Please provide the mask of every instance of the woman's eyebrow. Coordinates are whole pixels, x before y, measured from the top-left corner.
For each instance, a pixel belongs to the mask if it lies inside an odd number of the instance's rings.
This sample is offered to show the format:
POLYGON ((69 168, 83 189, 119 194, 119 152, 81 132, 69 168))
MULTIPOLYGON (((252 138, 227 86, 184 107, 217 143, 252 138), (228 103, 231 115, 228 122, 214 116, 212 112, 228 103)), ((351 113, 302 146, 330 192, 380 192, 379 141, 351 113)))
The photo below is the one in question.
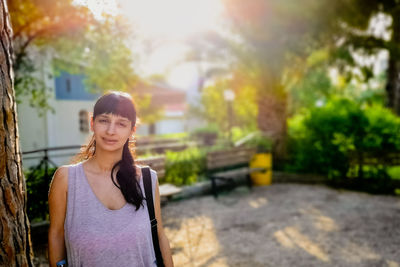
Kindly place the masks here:
MULTIPOLYGON (((103 114, 98 117, 109 118, 112 116, 103 114)), ((128 122, 129 120, 125 118, 121 118, 117 120, 121 121, 128 122)))

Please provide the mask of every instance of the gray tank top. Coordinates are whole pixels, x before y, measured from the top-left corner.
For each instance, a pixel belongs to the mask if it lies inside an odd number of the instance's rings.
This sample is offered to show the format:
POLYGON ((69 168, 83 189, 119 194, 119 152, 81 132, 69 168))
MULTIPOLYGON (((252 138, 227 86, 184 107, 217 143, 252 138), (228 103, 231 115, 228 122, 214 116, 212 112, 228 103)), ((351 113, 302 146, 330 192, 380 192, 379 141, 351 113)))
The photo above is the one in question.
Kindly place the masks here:
MULTIPOLYGON (((149 218, 146 201, 143 201, 143 207, 136 211, 132 204, 128 203, 119 210, 111 210, 104 206, 95 195, 90 186, 83 170, 82 162, 69 166, 68 171, 68 183, 67 206, 66 216, 64 224, 65 242, 66 247, 68 264, 70 267, 91 266, 95 267, 124 266, 141 267, 156 266, 156 260, 153 245, 149 218)), ((155 186, 157 179, 157 175, 155 171, 151 170, 152 185, 153 195, 155 192, 155 186)), ((142 176, 140 179, 140 185, 144 196, 145 195, 142 176)))

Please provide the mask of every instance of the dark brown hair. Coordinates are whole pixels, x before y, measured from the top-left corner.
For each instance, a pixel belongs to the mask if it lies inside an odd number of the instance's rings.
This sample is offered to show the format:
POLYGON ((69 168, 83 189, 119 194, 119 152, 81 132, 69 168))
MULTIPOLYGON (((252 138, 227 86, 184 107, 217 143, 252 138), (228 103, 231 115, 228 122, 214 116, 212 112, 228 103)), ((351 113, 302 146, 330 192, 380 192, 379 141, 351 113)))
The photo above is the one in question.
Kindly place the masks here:
MULTIPOLYGON (((126 201, 134 205, 137 211, 142 206, 144 197, 137 178, 136 166, 134 159, 135 156, 134 151, 134 142, 129 142, 129 138, 124 145, 122 155, 122 159, 114 165, 111 171, 111 178, 115 186, 120 189, 126 201), (118 184, 115 183, 113 175, 114 169, 119 165, 119 169, 116 175, 118 184)), ((132 97, 127 93, 116 91, 110 91, 99 98, 94 106, 93 115, 93 121, 98 115, 105 114, 110 114, 122 116, 130 120, 132 128, 136 126, 136 109, 132 97)), ((96 142, 93 135, 87 145, 82 147, 80 152, 73 158, 72 162, 76 163, 91 158, 95 154, 96 148, 96 142)))

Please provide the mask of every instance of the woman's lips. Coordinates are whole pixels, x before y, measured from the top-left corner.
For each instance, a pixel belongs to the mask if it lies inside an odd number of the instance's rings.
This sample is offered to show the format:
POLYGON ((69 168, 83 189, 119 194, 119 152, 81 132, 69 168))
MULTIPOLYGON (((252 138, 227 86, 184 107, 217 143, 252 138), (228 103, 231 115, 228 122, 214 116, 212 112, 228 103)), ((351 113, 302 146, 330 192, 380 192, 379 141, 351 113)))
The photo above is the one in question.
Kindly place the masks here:
POLYGON ((113 144, 117 142, 117 140, 111 140, 104 138, 103 139, 104 141, 109 144, 113 144))

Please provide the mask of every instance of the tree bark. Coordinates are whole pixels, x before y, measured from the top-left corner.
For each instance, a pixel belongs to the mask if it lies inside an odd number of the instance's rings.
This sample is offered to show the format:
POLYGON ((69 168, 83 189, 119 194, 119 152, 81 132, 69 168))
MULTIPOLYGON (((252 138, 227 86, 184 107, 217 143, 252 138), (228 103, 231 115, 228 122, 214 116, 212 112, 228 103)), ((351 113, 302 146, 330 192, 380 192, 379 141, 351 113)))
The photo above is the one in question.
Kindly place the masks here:
POLYGON ((400 115, 400 61, 396 59, 390 55, 389 61, 388 72, 388 77, 386 89, 387 94, 386 95, 386 105, 391 109, 398 115, 400 115))
POLYGON ((277 83, 268 81, 263 86, 271 87, 259 92, 258 105, 258 126, 261 131, 273 141, 272 153, 274 157, 274 161, 277 162, 284 160, 286 156, 287 122, 287 96, 283 89, 284 88, 277 83))
POLYGON ((30 236, 30 226, 26 211, 27 201, 25 180, 23 176, 20 153, 15 96, 13 88, 12 55, 12 33, 7 6, 6 0, 0 0, 0 31, 1 35, 0 42, 0 109, 0 202, 2 205, 0 209, 0 218, 1 222, 0 235, 1 244, 0 249, 0 266, 33 266, 33 254, 30 236))
POLYGON ((388 75, 387 79, 386 92, 386 105, 391 109, 398 115, 400 115, 400 54, 399 50, 400 38, 400 21, 397 20, 400 15, 400 11, 397 7, 391 15, 392 17, 392 40, 389 42, 393 44, 389 50, 389 61, 387 73, 388 75))

